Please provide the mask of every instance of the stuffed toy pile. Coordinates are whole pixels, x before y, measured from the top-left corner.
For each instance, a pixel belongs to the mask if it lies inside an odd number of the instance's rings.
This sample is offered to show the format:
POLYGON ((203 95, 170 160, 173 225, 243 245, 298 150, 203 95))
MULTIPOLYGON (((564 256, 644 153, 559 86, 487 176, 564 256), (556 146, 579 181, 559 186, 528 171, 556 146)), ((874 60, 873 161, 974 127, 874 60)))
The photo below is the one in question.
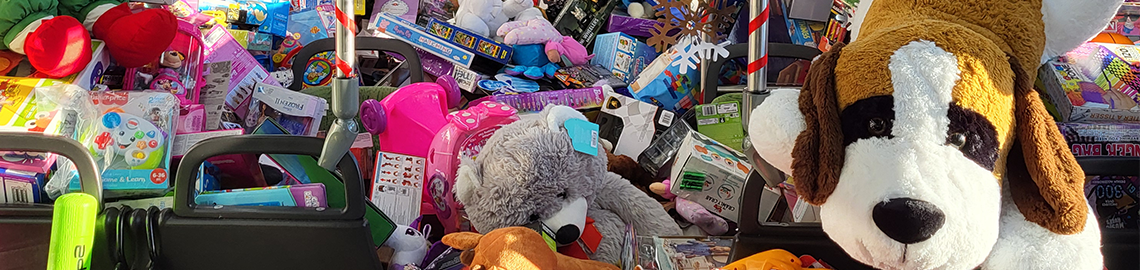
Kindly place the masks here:
POLYGON ((1103 269, 1099 229, 1082 191, 1086 179, 1033 86, 1039 64, 1074 48, 1102 30, 1122 0, 960 0, 956 1, 864 0, 854 19, 852 43, 836 46, 813 62, 803 90, 775 90, 752 114, 748 130, 758 153, 768 162, 793 176, 796 192, 809 203, 821 206, 822 229, 854 259, 880 269, 1053 269, 1103 269))
POLYGON ((462 250, 460 261, 471 270, 618 270, 614 265, 596 261, 578 259, 557 253, 548 247, 538 232, 526 227, 508 227, 494 230, 484 235, 471 232, 462 232, 449 234, 442 238, 442 242, 451 247, 462 250))
POLYGON ((607 156, 600 146, 595 155, 576 151, 564 123, 571 119, 586 119, 581 113, 569 107, 550 105, 533 118, 520 120, 504 126, 488 139, 476 160, 462 158, 455 184, 455 196, 464 205, 466 214, 475 230, 482 232, 513 226, 526 226, 539 223, 553 231, 554 240, 560 245, 572 244, 582 235, 589 235, 588 220, 592 220, 600 241, 590 259, 613 264, 620 262, 621 244, 627 224, 631 224, 638 235, 681 235, 681 230, 659 203, 618 175, 607 171, 607 156))
POLYGON ((127 3, 117 0, 0 0, 0 50, 7 50, 26 55, 30 64, 38 71, 52 77, 64 77, 82 70, 91 59, 91 37, 105 40, 109 54, 121 66, 130 68, 143 66, 159 58, 175 37, 177 25, 175 16, 165 9, 147 9, 135 13, 127 3))

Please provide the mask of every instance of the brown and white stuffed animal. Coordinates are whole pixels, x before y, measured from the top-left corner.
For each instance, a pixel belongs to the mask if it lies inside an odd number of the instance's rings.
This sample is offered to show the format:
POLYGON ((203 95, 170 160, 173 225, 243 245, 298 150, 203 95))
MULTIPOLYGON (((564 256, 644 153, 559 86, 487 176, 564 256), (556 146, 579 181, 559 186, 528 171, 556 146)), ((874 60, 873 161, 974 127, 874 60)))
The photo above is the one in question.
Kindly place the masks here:
POLYGON ((1040 63, 1074 48, 1104 28, 1122 0, 863 0, 853 22, 853 41, 845 46, 840 44, 815 60, 802 90, 776 90, 751 114, 749 135, 759 155, 778 168, 792 174, 799 197, 821 207, 822 227, 854 259, 881 269, 1064 269, 1103 269, 1099 230, 1083 193, 1085 177, 1032 86, 1040 63))

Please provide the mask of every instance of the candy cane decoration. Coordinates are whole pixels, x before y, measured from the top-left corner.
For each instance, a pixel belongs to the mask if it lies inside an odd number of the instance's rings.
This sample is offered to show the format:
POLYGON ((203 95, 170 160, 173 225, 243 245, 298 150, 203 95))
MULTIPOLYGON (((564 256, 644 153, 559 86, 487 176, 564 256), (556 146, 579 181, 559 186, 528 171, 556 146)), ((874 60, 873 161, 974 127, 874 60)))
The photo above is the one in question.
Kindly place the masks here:
MULTIPOLYGON (((767 63, 768 63, 767 44, 769 12, 769 0, 754 0, 749 2, 750 6, 749 11, 752 18, 749 22, 748 51, 748 69, 747 92, 744 96, 744 105, 748 108, 754 107, 759 104, 759 100, 753 100, 753 96, 762 95, 767 93, 766 87, 767 63)), ((750 116, 751 109, 745 109, 742 114, 744 123, 747 123, 750 116)))
POLYGON ((318 161, 319 165, 325 169, 334 170, 340 160, 349 150, 358 133, 359 128, 353 119, 359 114, 359 84, 355 76, 354 68, 356 59, 355 54, 356 49, 355 42, 357 29, 355 24, 353 0, 336 0, 334 13, 337 20, 335 40, 335 56, 336 76, 332 83, 331 100, 331 111, 336 118, 325 137, 325 143, 318 161))
POLYGON ((355 48, 354 43, 357 30, 353 13, 354 6, 351 1, 339 0, 335 8, 334 14, 338 22, 336 26, 336 34, 348 33, 347 38, 339 38, 340 36, 336 39, 336 46, 335 65, 338 71, 337 78, 352 78, 356 75, 353 69, 355 65, 355 48), (347 12, 340 7, 348 8, 347 12))

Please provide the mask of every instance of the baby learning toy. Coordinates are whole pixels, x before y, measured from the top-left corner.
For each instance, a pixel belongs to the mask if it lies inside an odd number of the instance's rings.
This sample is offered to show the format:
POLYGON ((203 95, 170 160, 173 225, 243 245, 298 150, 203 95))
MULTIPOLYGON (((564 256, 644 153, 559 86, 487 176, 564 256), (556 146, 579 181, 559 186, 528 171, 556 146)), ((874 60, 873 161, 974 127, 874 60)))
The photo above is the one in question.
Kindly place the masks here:
MULTIPOLYGON (((91 99, 97 109, 101 114, 90 149, 101 167, 104 189, 119 192, 149 190, 156 193, 169 187, 167 181, 174 130, 174 121, 177 115, 178 99, 170 92, 133 91, 129 92, 91 92, 91 99)), ((71 186, 74 191, 79 188, 79 179, 73 179, 71 186)))
POLYGON ((163 159, 162 156, 167 143, 166 134, 152 123, 138 116, 124 113, 108 112, 102 116, 102 129, 95 138, 94 145, 95 153, 110 152, 116 155, 108 157, 112 160, 117 156, 121 156, 131 169, 155 169, 163 159))
POLYGON ((425 187, 423 191, 425 200, 429 198, 437 216, 443 224, 445 232, 449 233, 465 229, 469 230, 470 225, 464 225, 465 220, 462 216, 461 206, 455 199, 452 191, 455 181, 455 173, 458 167, 460 157, 476 158, 488 138, 504 125, 518 120, 517 111, 513 108, 502 103, 486 101, 465 110, 454 112, 447 116, 448 123, 436 134, 428 151, 428 161, 425 187))

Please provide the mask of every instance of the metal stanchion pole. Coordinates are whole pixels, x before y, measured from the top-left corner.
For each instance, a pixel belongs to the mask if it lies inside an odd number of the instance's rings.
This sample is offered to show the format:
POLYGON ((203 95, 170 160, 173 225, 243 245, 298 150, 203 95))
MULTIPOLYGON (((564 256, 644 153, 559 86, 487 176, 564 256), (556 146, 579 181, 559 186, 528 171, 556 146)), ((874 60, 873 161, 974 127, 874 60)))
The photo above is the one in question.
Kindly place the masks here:
MULTIPOLYGON (((746 129, 751 116, 752 109, 759 105, 769 93, 767 89, 768 38, 769 0, 751 0, 749 10, 750 14, 748 42, 749 46, 748 57, 749 62, 748 67, 747 87, 743 95, 742 109, 743 123, 746 129)), ((782 174, 759 156, 751 144, 751 138, 744 140, 745 155, 748 155, 754 169, 767 185, 774 187, 784 180, 782 174)), ((749 181, 755 180, 751 176, 749 181)))
POLYGON ((337 20, 335 40, 336 76, 332 82, 331 107, 333 114, 336 118, 325 138, 325 144, 318 162, 320 166, 333 171, 341 158, 347 153, 358 133, 357 124, 354 120, 359 110, 359 85, 354 71, 355 63, 355 37, 356 31, 354 15, 354 4, 352 0, 336 0, 335 5, 336 9, 335 13, 337 20))

